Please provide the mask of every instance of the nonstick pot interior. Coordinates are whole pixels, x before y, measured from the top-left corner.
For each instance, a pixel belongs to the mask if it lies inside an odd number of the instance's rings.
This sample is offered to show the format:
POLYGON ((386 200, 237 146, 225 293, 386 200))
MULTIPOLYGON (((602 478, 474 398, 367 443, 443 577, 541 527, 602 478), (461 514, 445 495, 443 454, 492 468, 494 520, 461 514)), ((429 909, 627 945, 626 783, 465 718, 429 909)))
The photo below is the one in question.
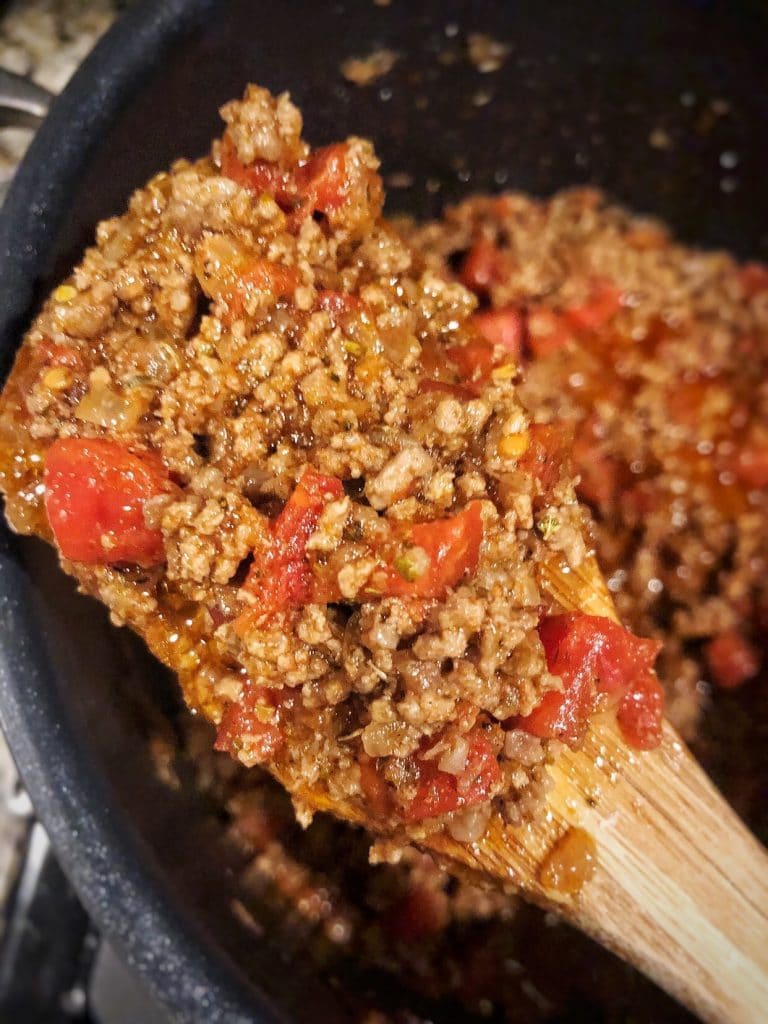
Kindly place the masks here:
MULTIPOLYGON (((516 188, 542 195, 578 182, 599 184, 629 206, 664 217, 685 240, 758 258, 768 256, 768 190, 765 185, 768 96, 764 76, 765 19, 758 5, 675 0, 487 3, 266 3, 173 0, 139 5, 124 16, 55 107, 24 164, 0 219, 0 356, 6 369, 37 302, 92 238, 95 221, 122 209, 131 190, 177 156, 202 154, 218 127, 217 107, 252 81, 290 92, 305 113, 307 138, 319 144, 354 133, 374 138, 390 188, 390 209, 427 217, 472 192, 516 188), (393 69, 371 86, 359 89, 341 77, 340 62, 385 46, 399 54, 393 69), (485 74, 467 59, 467 37, 484 32, 509 46, 500 70, 485 74)), ((110 627, 101 609, 75 594, 48 550, 0 534, 0 712, 22 772, 68 872, 95 917, 183 1020, 345 1020, 346 1001, 300 962, 242 930, 228 910, 232 894, 228 855, 189 786, 170 792, 147 769, 153 719, 176 707, 174 684, 131 637, 110 627)))

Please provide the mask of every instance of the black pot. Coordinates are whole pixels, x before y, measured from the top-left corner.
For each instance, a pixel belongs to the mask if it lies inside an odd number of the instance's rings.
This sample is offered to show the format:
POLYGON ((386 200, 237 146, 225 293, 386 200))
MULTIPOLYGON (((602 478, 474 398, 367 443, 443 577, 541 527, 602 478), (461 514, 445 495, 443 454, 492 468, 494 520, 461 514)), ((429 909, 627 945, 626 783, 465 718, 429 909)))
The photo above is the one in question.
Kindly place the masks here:
MULTIPOLYGON (((253 80, 277 90, 288 88, 305 113, 307 138, 319 144, 354 133, 373 137, 388 174, 410 174, 412 185, 390 190, 390 208, 424 216, 473 191, 518 188, 543 195, 576 182, 594 182, 635 208, 662 216, 686 240, 758 258, 768 256, 768 190, 765 185, 768 96, 763 65, 767 20, 760 4, 673 0, 448 3, 442 0, 384 7, 367 2, 265 4, 246 1, 160 0, 136 5, 118 21, 59 99, 28 153, 0 216, 0 353, 5 371, 41 297, 75 262, 100 218, 122 210, 130 191, 179 154, 199 155, 218 129, 217 107, 253 80), (345 82, 338 70, 343 59, 381 46, 401 53, 394 70, 362 90, 345 82), (512 45, 501 70, 484 75, 462 57, 449 63, 440 53, 459 53, 469 32, 485 32, 512 45)), ((133 638, 110 627, 102 610, 76 594, 43 544, 14 538, 3 527, 0 540, 0 716, 25 783, 70 878, 92 916, 180 1020, 207 1022, 348 1020, 344 1001, 301 962, 245 932, 228 910, 232 888, 225 851, 190 786, 170 792, 147 769, 152 718, 177 704, 174 684, 133 638)))

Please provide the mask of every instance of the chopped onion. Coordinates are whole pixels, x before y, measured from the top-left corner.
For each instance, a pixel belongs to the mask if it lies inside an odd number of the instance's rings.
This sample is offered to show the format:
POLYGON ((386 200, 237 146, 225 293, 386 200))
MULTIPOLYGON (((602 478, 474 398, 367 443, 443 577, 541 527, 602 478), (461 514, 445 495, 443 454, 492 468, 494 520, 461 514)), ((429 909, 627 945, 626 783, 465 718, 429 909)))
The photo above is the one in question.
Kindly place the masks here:
POLYGON ((123 431, 132 429, 150 407, 150 399, 146 391, 140 388, 133 388, 127 391, 118 391, 109 384, 109 378, 105 381, 94 372, 91 376, 90 387, 76 408, 75 414, 78 419, 102 427, 123 431))
POLYGON ((207 236, 198 246, 195 255, 195 273, 199 283, 205 294, 214 299, 220 299, 231 289, 237 276, 238 269, 244 264, 246 256, 243 248, 233 240, 223 235, 207 236))
POLYGON ((507 732, 505 739, 504 753, 510 759, 526 767, 530 767, 540 763, 545 759, 545 755, 541 740, 520 729, 514 729, 507 732))
POLYGON ((491 804, 489 800, 453 814, 448 823, 448 830, 450 834, 457 842, 466 843, 475 842, 481 838, 486 830, 491 813, 491 804))
POLYGON ((161 382, 167 382, 178 372, 181 366, 181 359, 174 345, 164 337, 149 344, 146 351, 147 360, 146 365, 147 375, 153 380, 161 382))
POLYGON ((439 770, 455 775, 458 775, 465 770, 469 751, 469 743, 465 736, 458 735, 455 739, 451 747, 443 753, 438 762, 438 766, 439 770))
POLYGON ((399 747, 402 742, 407 727, 404 722, 394 721, 381 723, 372 723, 366 726, 362 734, 362 742, 365 753, 372 757, 388 756, 399 752, 399 747))

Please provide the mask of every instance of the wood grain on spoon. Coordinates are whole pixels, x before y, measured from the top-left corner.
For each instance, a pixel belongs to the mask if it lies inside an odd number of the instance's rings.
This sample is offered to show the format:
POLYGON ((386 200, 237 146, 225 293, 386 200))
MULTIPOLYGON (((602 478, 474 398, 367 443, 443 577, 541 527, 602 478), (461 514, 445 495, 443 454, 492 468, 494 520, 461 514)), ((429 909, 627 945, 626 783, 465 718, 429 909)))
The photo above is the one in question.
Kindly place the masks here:
MULTIPOLYGON (((441 831, 422 843, 445 861, 523 891, 530 899, 560 915, 636 966, 707 1022, 714 1024, 756 1024, 768 1018, 768 856, 718 793, 670 725, 665 723, 661 747, 641 754, 624 744, 612 720, 605 716, 595 721, 580 751, 566 750, 549 770, 554 783, 544 818, 520 827, 507 826, 495 816, 481 842, 463 846, 441 831), (593 875, 575 898, 545 887, 541 881, 541 866, 573 826, 586 830, 596 840, 597 862, 593 875)), ((542 584, 564 609, 617 618, 615 607, 594 561, 577 572, 565 572, 557 565, 544 570, 542 584)), ((308 804, 377 831, 375 823, 366 821, 357 809, 332 803, 324 793, 301 793, 308 804)))

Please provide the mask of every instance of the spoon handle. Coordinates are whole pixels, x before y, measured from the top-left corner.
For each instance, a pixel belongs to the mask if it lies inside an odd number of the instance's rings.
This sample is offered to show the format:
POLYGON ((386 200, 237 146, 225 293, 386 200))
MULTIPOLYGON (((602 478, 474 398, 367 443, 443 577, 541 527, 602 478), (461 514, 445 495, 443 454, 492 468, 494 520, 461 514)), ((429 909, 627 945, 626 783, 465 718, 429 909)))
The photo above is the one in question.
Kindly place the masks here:
MULTIPOLYGON (((717 792, 669 726, 662 747, 650 755, 621 760, 617 768, 622 780, 604 809, 585 813, 586 827, 594 829, 600 853, 600 867, 573 911, 573 920, 593 936, 629 960, 709 1023, 755 1024, 768 1018, 768 856, 717 792)), ((602 741, 598 733, 592 741, 595 756, 602 741)))
MULTIPOLYGON (((432 844, 443 855, 504 882, 513 882, 536 902, 553 909, 637 967, 710 1024, 756 1024, 768 1019, 768 854, 731 810, 670 725, 665 722, 662 746, 655 750, 637 754, 622 741, 612 720, 604 718, 594 723, 580 751, 565 750, 550 769, 554 784, 544 821, 512 830, 495 819, 481 843, 466 849, 439 835, 432 844), (596 840, 597 868, 576 898, 562 896, 541 886, 539 867, 562 836, 572 827, 582 828, 596 840)), ((594 562, 588 561, 579 572, 566 573, 555 565, 542 582, 562 607, 616 618, 615 607, 594 562)))

